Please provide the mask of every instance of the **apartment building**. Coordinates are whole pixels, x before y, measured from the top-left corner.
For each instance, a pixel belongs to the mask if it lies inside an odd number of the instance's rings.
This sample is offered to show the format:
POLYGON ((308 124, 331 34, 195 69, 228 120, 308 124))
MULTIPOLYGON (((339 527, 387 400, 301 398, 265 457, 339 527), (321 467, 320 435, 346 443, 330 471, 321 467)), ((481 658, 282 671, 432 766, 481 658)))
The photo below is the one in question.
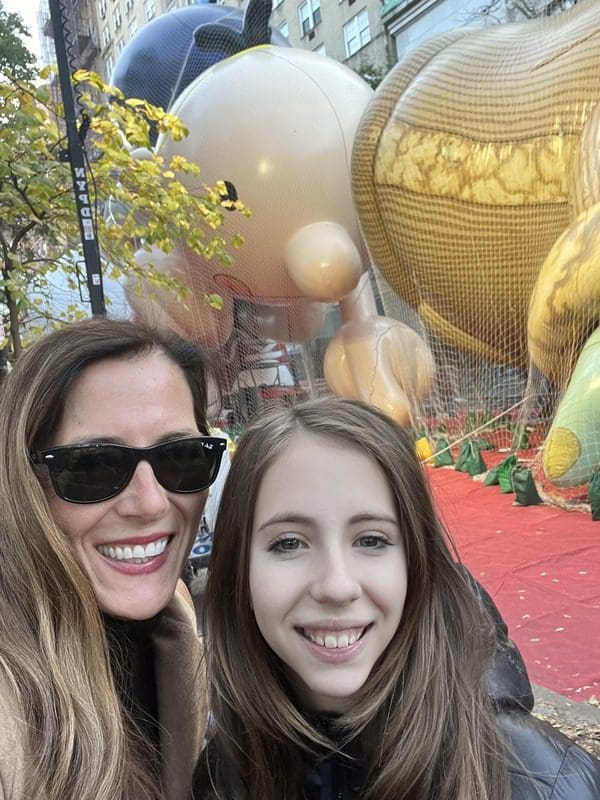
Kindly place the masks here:
MULTIPOLYGON (((71 51, 77 66, 97 71, 105 80, 109 79, 116 61, 126 44, 142 26, 160 15, 181 7, 196 4, 196 0, 62 0, 65 8, 65 16, 72 39, 71 51)), ((46 64, 55 61, 48 0, 40 0, 38 11, 38 21, 42 59, 46 64)), ((240 6, 243 0, 229 0, 227 5, 240 6)))
MULTIPOLYGON (((63 18, 68 23, 69 35, 67 39, 67 48, 69 56, 79 68, 94 69, 100 54, 97 17, 96 12, 96 0, 62 0, 63 18)), ((44 64, 51 64, 56 62, 53 39, 53 33, 48 0, 40 0, 38 7, 37 14, 41 59, 44 64)))
MULTIPOLYGON (((271 25, 288 38, 292 46, 308 49, 331 57, 357 69, 376 66, 383 75, 396 60, 394 52, 390 50, 381 17, 382 0, 281 0, 273 0, 271 25)), ((68 6, 66 17, 77 44, 73 49, 78 65, 95 70, 105 78, 109 78, 118 57, 127 43, 141 27, 159 15, 187 5, 201 4, 194 0, 63 0, 68 6)), ((38 14, 42 53, 47 64, 53 61, 52 30, 49 19, 48 0, 40 0, 38 14)), ((228 6, 245 7, 246 0, 225 0, 228 6)))
POLYGON ((576 4, 578 0, 381 0, 380 9, 382 23, 389 37, 394 61, 398 60, 424 41, 453 29, 471 25, 481 26, 491 24, 520 21, 533 16, 551 16, 576 4))
POLYGON ((383 24, 381 13, 382 3, 378 0, 299 0, 274 0, 271 24, 287 37, 293 46, 310 50, 331 57, 358 71, 363 71, 368 67, 374 67, 384 74, 397 59, 389 46, 389 38, 383 24))
MULTIPOLYGON (((383 76, 395 62, 423 41, 448 30, 470 24, 482 25, 524 18, 522 9, 539 14, 551 14, 575 4, 578 0, 273 0, 271 26, 287 37, 292 46, 305 49, 334 58, 364 75, 383 76)), ((188 5, 203 4, 198 0, 63 0, 73 38, 72 48, 77 65, 93 69, 109 80, 116 61, 126 44, 142 26, 160 15, 188 5)), ((39 12, 42 52, 49 61, 53 60, 50 37, 52 33, 49 21, 48 0, 40 0, 39 12)), ((247 0, 216 0, 220 4, 244 8, 247 0)))

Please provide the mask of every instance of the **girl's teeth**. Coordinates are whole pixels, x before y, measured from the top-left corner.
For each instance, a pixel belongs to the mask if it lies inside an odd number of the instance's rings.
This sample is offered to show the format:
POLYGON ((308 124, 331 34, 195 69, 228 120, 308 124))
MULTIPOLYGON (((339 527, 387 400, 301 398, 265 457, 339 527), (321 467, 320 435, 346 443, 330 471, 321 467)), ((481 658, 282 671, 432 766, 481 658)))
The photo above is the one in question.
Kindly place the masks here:
POLYGON ((353 631, 336 634, 332 633, 324 634, 315 634, 305 631, 305 634, 311 641, 319 646, 330 649, 347 647, 355 643, 360 637, 365 629, 358 631, 353 631))
POLYGON ((123 561, 132 561, 135 563, 139 563, 163 553, 169 541, 169 536, 157 541, 145 545, 126 546, 122 547, 116 546, 106 546, 102 545, 97 548, 100 553, 106 557, 116 560, 123 561))

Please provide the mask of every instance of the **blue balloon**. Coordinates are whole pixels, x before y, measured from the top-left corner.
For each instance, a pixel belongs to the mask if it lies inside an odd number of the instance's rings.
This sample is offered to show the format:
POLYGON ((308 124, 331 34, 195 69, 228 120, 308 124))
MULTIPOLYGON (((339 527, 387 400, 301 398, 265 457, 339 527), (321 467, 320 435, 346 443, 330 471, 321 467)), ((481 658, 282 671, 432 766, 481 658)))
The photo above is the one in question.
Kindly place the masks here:
POLYGON ((201 73, 214 64, 243 49, 260 44, 289 45, 287 39, 277 30, 271 31, 268 24, 272 0, 251 0, 245 13, 239 9, 217 4, 194 5, 175 10, 156 18, 141 28, 127 44, 118 59, 111 77, 111 84, 117 87, 129 98, 141 98, 167 110, 176 97, 201 73))

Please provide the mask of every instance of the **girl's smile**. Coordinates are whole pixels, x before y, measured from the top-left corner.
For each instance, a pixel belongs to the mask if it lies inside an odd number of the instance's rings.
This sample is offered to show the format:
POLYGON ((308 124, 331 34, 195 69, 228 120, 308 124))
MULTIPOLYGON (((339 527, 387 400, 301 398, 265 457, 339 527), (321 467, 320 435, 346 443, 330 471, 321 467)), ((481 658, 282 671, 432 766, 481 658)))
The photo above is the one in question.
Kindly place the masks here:
POLYGON ((250 589, 255 618, 265 641, 286 665, 290 679, 304 703, 315 710, 338 711, 346 707, 351 697, 360 689, 397 630, 402 614, 406 591, 406 565, 403 541, 392 493, 382 469, 359 449, 314 434, 298 433, 266 471, 259 490, 254 517, 250 559, 250 589))

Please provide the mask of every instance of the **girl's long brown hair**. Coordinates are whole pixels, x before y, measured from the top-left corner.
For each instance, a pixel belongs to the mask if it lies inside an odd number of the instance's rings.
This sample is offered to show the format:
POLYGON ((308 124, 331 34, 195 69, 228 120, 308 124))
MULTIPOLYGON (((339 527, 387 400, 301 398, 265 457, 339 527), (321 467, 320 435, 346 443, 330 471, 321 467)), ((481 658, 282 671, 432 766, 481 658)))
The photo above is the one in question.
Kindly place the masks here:
POLYGON ((22 797, 28 800, 138 800, 163 796, 142 758, 146 745, 121 706, 111 665, 111 653, 91 583, 74 557, 70 544, 51 516, 44 492, 29 460, 30 453, 47 445, 60 421, 69 388, 87 366, 107 358, 132 358, 154 351, 162 352, 182 369, 192 392, 198 429, 206 431, 206 396, 205 371, 202 357, 190 343, 125 322, 100 318, 79 323, 48 335, 26 351, 0 389, 0 552, 0 674, 4 676, 3 685, 12 687, 28 739, 25 743, 22 797))
MULTIPOLYGON (((295 703, 282 663, 263 640, 253 617, 249 590, 249 557, 254 510, 261 481, 267 468, 295 434, 319 435, 361 449, 383 468, 395 497, 399 521, 404 534, 408 573, 408 591, 399 630, 358 694, 352 711, 337 722, 343 740, 360 736, 363 758, 360 800, 507 800, 509 795, 502 742, 496 730, 484 680, 492 648, 492 624, 479 605, 461 567, 456 564, 433 507, 424 476, 408 435, 383 413, 357 402, 326 397, 279 411, 250 427, 237 449, 223 494, 215 532, 205 603, 205 626, 208 636, 209 703, 214 717, 214 734, 198 768, 194 798, 228 800, 299 800, 309 765, 336 747, 295 703)), ((290 480, 303 480, 301 475, 289 475, 290 480)))

